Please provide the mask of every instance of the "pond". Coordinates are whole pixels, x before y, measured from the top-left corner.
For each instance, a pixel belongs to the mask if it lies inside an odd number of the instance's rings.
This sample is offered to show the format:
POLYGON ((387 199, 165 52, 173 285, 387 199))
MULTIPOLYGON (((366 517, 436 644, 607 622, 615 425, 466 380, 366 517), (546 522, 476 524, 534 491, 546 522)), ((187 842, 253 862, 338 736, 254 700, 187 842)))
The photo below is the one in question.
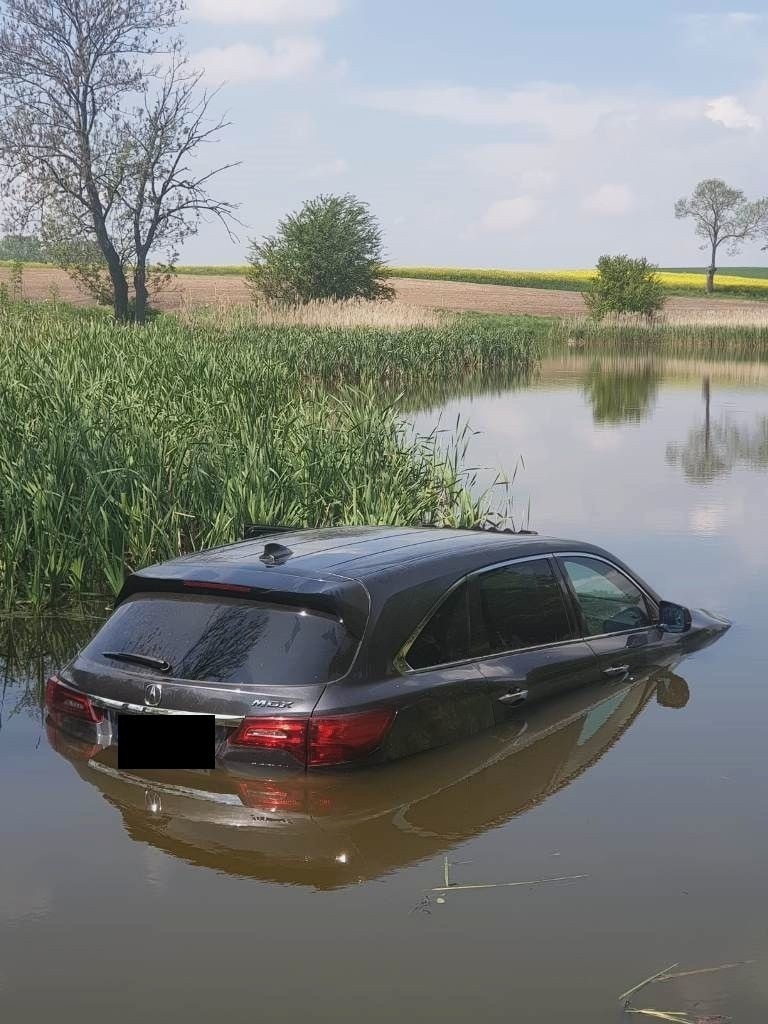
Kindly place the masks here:
POLYGON ((515 512, 539 532, 599 542, 623 558, 668 598, 728 616, 735 625, 718 643, 665 672, 574 694, 473 740, 371 773, 308 789, 237 784, 207 773, 126 775, 44 728, 37 703, 39 682, 85 638, 95 623, 52 620, 30 631, 19 621, 0 627, 4 649, 0 757, 0 1001, 8 1021, 107 1015, 113 1024, 136 1020, 262 1019, 500 1021, 587 1023, 624 1020, 619 995, 663 968, 685 975, 650 985, 631 997, 633 1007, 688 1012, 681 1020, 763 1022, 768 1008, 768 942, 762 896, 768 851, 765 652, 768 491, 768 364, 568 351, 548 357, 532 379, 504 390, 475 387, 415 414, 420 428, 470 421, 470 462, 514 473, 515 512), (717 972, 689 973, 725 964, 738 964, 717 972))

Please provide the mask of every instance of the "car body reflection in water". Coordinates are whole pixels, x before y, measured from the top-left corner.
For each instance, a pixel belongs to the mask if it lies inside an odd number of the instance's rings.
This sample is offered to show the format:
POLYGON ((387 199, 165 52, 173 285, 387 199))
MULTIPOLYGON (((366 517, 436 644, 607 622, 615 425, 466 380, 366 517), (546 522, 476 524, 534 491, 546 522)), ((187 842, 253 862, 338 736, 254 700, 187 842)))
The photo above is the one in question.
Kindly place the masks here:
POLYGON ((499 826, 535 806, 579 777, 614 745, 653 697, 666 706, 683 707, 688 699, 686 681, 666 669, 657 668, 634 681, 589 688, 527 710, 514 722, 453 746, 381 768, 342 774, 278 777, 252 773, 239 775, 219 769, 208 772, 120 772, 112 751, 84 745, 48 724, 47 735, 52 747, 72 764, 82 779, 96 787, 121 813, 124 826, 131 839, 149 844, 183 860, 225 873, 271 881, 330 889, 381 875, 447 851, 462 841, 499 826))

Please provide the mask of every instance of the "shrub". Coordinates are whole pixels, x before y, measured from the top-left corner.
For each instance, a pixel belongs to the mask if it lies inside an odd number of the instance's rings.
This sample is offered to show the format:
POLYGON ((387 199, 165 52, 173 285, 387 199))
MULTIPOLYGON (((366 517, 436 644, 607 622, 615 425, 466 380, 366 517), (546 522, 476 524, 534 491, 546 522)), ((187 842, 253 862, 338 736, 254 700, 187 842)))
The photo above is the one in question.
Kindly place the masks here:
POLYGON ((248 278, 256 299, 261 298, 292 305, 319 299, 343 300, 356 298, 373 299, 392 298, 395 292, 381 280, 385 274, 381 230, 367 205, 351 194, 341 196, 321 195, 306 202, 299 211, 289 215, 279 223, 277 233, 251 244, 248 278))
POLYGON ((41 242, 36 236, 19 234, 9 234, 0 238, 0 260, 7 261, 38 262, 48 262, 41 242))
POLYGON ((623 314, 630 313, 641 314, 650 320, 662 310, 665 300, 662 282, 657 273, 658 268, 643 258, 634 259, 624 255, 603 255, 597 263, 597 275, 582 294, 590 314, 595 320, 600 320, 610 313, 623 314))

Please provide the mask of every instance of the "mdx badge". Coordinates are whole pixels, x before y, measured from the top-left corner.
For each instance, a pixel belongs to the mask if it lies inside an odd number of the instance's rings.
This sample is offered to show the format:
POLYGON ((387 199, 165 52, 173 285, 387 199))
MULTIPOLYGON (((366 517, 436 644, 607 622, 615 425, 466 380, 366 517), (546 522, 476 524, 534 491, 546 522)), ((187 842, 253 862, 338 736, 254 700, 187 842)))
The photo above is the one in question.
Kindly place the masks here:
POLYGON ((252 701, 252 707, 275 709, 288 709, 292 707, 295 702, 263 697, 259 697, 252 701))

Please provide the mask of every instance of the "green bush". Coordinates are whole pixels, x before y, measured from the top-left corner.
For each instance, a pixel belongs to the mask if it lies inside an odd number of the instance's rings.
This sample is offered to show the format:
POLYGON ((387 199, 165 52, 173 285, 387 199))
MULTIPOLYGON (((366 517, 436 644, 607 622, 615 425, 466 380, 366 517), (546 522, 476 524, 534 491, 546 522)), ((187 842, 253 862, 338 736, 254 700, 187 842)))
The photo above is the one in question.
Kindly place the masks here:
POLYGON ((601 320, 608 314, 640 314, 651 320, 662 310, 665 300, 663 285, 657 273, 658 268, 643 258, 634 259, 624 255, 603 255, 597 263, 597 274, 586 290, 582 293, 590 315, 597 320, 601 320))
POLYGON ((5 261, 40 262, 48 262, 41 242, 36 236, 18 234, 14 235, 10 234, 0 238, 0 260, 5 261))
POLYGON ((367 205, 351 194, 341 196, 321 195, 306 202, 301 209, 280 221, 276 234, 251 243, 248 278, 256 300, 263 298, 280 303, 297 304, 319 299, 374 299, 391 298, 394 293, 382 280, 385 275, 381 230, 367 205))

